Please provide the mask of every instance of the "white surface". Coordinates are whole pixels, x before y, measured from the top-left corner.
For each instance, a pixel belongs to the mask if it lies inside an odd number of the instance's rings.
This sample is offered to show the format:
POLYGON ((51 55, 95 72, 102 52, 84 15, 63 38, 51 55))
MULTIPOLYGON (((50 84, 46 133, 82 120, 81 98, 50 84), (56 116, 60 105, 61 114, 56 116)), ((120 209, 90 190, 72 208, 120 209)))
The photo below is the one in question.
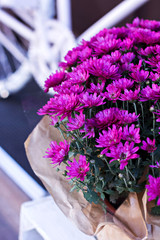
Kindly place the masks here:
POLYGON ((72 28, 72 24, 71 9, 71 4, 70 0, 58 0, 56 1, 57 7, 57 16, 59 21, 65 26, 69 29, 71 30, 72 28))
POLYGON ((28 174, 13 158, 1 147, 0 148, 0 167, 16 184, 32 199, 38 199, 46 195, 46 191, 29 175, 28 174))
POLYGON ((20 225, 20 229, 19 240, 42 240, 40 239, 49 240, 92 240, 96 239, 92 236, 89 236, 80 231, 72 222, 67 219, 67 218, 61 211, 57 206, 51 196, 47 196, 38 200, 24 203, 21 208, 20 225))

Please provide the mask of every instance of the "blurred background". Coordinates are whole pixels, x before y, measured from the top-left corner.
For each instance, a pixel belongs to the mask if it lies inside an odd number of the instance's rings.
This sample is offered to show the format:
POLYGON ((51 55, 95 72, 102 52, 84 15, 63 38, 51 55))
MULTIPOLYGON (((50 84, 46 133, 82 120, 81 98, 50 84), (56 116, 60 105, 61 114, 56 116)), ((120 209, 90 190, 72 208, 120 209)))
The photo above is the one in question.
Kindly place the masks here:
MULTIPOLYGON (((28 162, 25 152, 24 143, 28 136, 41 118, 36 112, 44 105, 51 96, 43 92, 43 84, 47 76, 58 68, 58 62, 62 60, 65 53, 77 44, 84 36, 88 37, 93 32, 99 31, 103 27, 110 25, 110 27, 115 26, 121 26, 131 21, 136 17, 147 19, 152 19, 160 21, 160 15, 159 10, 160 4, 160 0, 140 1, 132 1, 128 0, 124 1, 116 0, 112 1, 108 0, 58 0, 42 0, 44 1, 36 0, 31 3, 27 3, 27 1, 13 0, 0 0, 0 169, 9 175, 11 182, 15 182, 12 178, 12 172, 14 176, 14 169, 7 165, 7 157, 19 166, 41 186, 43 185, 34 174, 28 162), (106 18, 92 29, 90 29, 92 25, 117 6, 125 2, 130 2, 131 4, 129 8, 122 7, 123 11, 114 12, 112 19, 106 18), (91 31, 86 32, 87 28, 91 31), (18 34, 15 30, 18 29, 18 34)), ((32 199, 32 195, 26 197, 22 197, 23 201, 27 199, 32 199)), ((3 228, 0 230, 6 231, 3 223, 3 228)), ((0 238, 1 239, 14 239, 12 238, 0 238)), ((4 220, 0 218, 0 224, 4 220)), ((21 189, 25 192, 21 184, 21 189)), ((18 233, 14 233, 16 238, 18 233)), ((25 181, 21 180, 26 185, 25 181)), ((0 179, 1 184, 4 185, 0 179)))

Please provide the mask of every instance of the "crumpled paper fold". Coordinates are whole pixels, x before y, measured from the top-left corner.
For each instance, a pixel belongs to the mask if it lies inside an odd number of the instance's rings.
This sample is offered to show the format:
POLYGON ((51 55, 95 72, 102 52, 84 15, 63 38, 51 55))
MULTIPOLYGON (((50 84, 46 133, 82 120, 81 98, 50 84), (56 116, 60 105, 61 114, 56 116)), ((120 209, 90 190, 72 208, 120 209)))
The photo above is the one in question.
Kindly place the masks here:
POLYGON ((54 200, 59 207, 68 218, 77 225, 78 228, 86 234, 91 235, 95 235, 100 240, 121 240, 119 239, 128 240, 160 240, 160 218, 151 216, 149 213, 150 206, 147 202, 147 195, 145 191, 144 194, 138 195, 135 193, 130 193, 128 197, 116 211, 114 217, 109 214, 105 214, 100 205, 90 204, 85 200, 82 192, 70 192, 71 186, 66 178, 61 174, 66 166, 62 163, 60 166, 60 171, 58 172, 53 167, 48 159, 44 158, 45 152, 49 145, 50 141, 56 140, 58 142, 63 141, 63 138, 59 132, 59 130, 50 125, 50 120, 48 116, 45 116, 35 128, 26 141, 25 144, 26 153, 31 166, 36 175, 40 178, 45 187, 52 196, 54 200))

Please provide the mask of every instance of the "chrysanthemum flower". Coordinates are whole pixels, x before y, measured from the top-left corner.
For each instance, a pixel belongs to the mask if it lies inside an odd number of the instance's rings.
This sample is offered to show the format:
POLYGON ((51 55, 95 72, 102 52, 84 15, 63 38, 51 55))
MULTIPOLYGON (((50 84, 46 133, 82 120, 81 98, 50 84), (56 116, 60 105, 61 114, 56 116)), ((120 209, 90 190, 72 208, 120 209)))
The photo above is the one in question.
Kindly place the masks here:
POLYGON ((156 161, 156 164, 154 165, 150 165, 148 166, 152 168, 156 168, 160 169, 160 163, 156 161))
POLYGON ((108 34, 104 37, 97 37, 97 38, 93 43, 92 41, 91 45, 93 48, 96 55, 106 54, 107 53, 117 48, 118 46, 121 42, 121 40, 119 39, 115 39, 114 35, 110 34, 108 34))
POLYGON ((103 96, 108 100, 111 101, 116 102, 117 99, 118 101, 121 91, 122 90, 116 87, 112 84, 111 84, 109 85, 108 85, 106 89, 107 91, 101 94, 103 96))
POLYGON ((67 122, 68 130, 71 131, 79 129, 84 125, 85 121, 85 113, 84 115, 81 111, 79 115, 77 114, 75 114, 75 118, 71 118, 69 122, 68 124, 67 122))
POLYGON ((123 55, 122 54, 121 61, 123 63, 128 63, 132 62, 135 57, 135 54, 131 52, 129 52, 127 53, 123 55))
POLYGON ((65 160, 68 155, 70 145, 65 139, 64 142, 60 142, 58 145, 56 141, 51 141, 50 146, 50 148, 47 148, 46 155, 45 154, 44 158, 48 158, 51 159, 51 164, 55 164, 54 168, 55 166, 56 168, 56 166, 61 164, 61 162, 65 160))
POLYGON ((68 76, 68 82, 72 83, 72 85, 75 84, 81 84, 85 82, 86 82, 89 77, 89 75, 88 71, 85 70, 79 67, 78 69, 74 69, 73 72, 69 73, 68 76))
POLYGON ((124 101, 134 101, 138 99, 139 98, 140 88, 139 86, 139 88, 134 90, 134 91, 126 89, 124 90, 124 94, 121 93, 119 97, 119 100, 124 101))
POLYGON ((148 189, 147 193, 149 197, 148 201, 151 201, 157 198, 158 198, 157 205, 160 205, 160 177, 155 178, 150 175, 149 176, 149 183, 150 184, 146 185, 147 191, 148 189))
POLYGON ((104 88, 105 84, 103 81, 100 85, 100 83, 96 83, 98 84, 96 85, 93 83, 90 84, 90 88, 89 88, 86 90, 90 93, 95 93, 99 94, 102 93, 104 88))
POLYGON ((120 51, 119 50, 115 50, 117 51, 111 52, 111 54, 103 55, 102 58, 103 59, 110 62, 111 64, 115 64, 115 63, 120 61, 122 57, 122 55, 120 51))
POLYGON ((79 99, 78 95, 71 93, 69 96, 68 94, 56 95, 55 97, 50 99, 47 104, 43 106, 44 107, 40 109, 38 113, 39 115, 43 115, 47 114, 50 115, 61 116, 61 120, 62 120, 66 117, 70 118, 71 116, 72 111, 78 111, 79 109, 79 99))
POLYGON ((144 149, 142 150, 149 152, 147 153, 151 153, 154 152, 157 148, 155 146, 155 139, 151 140, 148 136, 147 139, 147 141, 144 141, 143 139, 141 149, 144 149))
POLYGON ((128 125, 124 127, 123 126, 123 130, 122 139, 127 141, 132 142, 132 141, 136 143, 140 143, 141 142, 140 138, 140 134, 139 131, 140 133, 140 128, 136 128, 134 124, 133 124, 129 127, 128 125))
POLYGON ((102 111, 100 111, 98 112, 93 119, 94 119, 94 124, 95 124, 94 126, 99 129, 101 130, 106 128, 113 124, 118 123, 119 121, 118 117, 120 112, 121 111, 117 108, 108 108, 110 109, 106 109, 102 111))
POLYGON ((127 26, 132 27, 137 27, 146 28, 156 31, 160 30, 160 21, 151 20, 145 19, 139 19, 138 17, 134 19, 132 24, 127 24, 127 26))
POLYGON ((145 82, 149 75, 149 72, 144 70, 138 70, 140 71, 134 70, 136 71, 131 72, 130 75, 134 80, 135 81, 141 83, 141 82, 145 82))
POLYGON ((61 62, 59 65, 61 68, 66 69, 69 67, 73 66, 77 61, 78 59, 78 51, 75 47, 74 49, 71 50, 73 51, 68 51, 68 52, 64 58, 66 62, 61 62))
POLYGON ((114 146, 113 145, 110 149, 110 153, 106 153, 106 157, 107 156, 111 158, 110 163, 114 161, 119 161, 120 165, 120 169, 123 170, 126 165, 127 165, 129 160, 131 159, 135 159, 139 157, 140 156, 136 153, 139 149, 139 147, 134 147, 134 142, 129 143, 127 140, 124 144, 124 146, 122 142, 120 142, 116 147, 114 146))
POLYGON ((134 40, 129 38, 125 38, 120 44, 120 49, 121 47, 122 51, 130 50, 133 46, 134 40))
POLYGON ((80 96, 79 100, 82 105, 82 108, 88 108, 86 107, 91 108, 97 106, 103 105, 106 103, 103 101, 105 98, 106 97, 97 96, 97 93, 91 94, 90 94, 87 92, 83 93, 80 96))
POLYGON ((65 81, 67 74, 67 73, 62 70, 63 71, 59 71, 59 73, 57 70, 55 74, 51 74, 47 79, 48 80, 46 80, 44 85, 45 89, 44 91, 47 92, 49 91, 49 88, 52 88, 58 85, 62 82, 65 81))
POLYGON ((117 128, 117 126, 113 124, 112 129, 110 128, 108 128, 108 131, 104 130, 103 129, 102 133, 99 133, 99 138, 95 141, 99 144, 95 146, 97 147, 104 148, 106 149, 102 150, 101 154, 106 154, 104 153, 108 152, 108 149, 113 146, 118 144, 121 140, 122 136, 122 127, 117 128))
POLYGON ((121 75, 119 73, 119 68, 114 65, 113 65, 109 62, 101 58, 99 59, 95 57, 90 59, 82 63, 81 67, 84 67, 87 71, 88 69, 89 73, 93 75, 101 78, 102 80, 107 79, 117 79, 121 77, 121 75))
POLYGON ((113 85, 118 88, 122 90, 129 89, 133 87, 134 83, 134 81, 130 79, 126 78, 121 78, 117 80, 114 80, 112 83, 112 85, 113 85))
POLYGON ((153 81, 153 82, 158 80, 159 78, 160 80, 160 75, 157 73, 150 72, 149 78, 153 81))
POLYGON ((80 155, 78 160, 77 161, 74 157, 73 162, 69 161, 68 160, 68 164, 71 166, 66 166, 67 171, 68 169, 67 175, 69 176, 68 179, 75 178, 75 177, 81 179, 79 180, 84 181, 84 179, 86 175, 90 168, 89 167, 89 163, 87 163, 86 158, 86 156, 80 155))
POLYGON ((148 56, 150 55, 151 57, 151 55, 156 53, 156 51, 155 46, 148 46, 144 49, 142 48, 138 50, 138 53, 139 55, 148 56))
POLYGON ((127 113, 129 112, 126 110, 122 110, 120 111, 119 112, 118 118, 119 120, 119 124, 121 125, 130 124, 134 122, 137 122, 138 120, 139 115, 136 115, 135 112, 131 113, 127 113))
POLYGON ((92 117, 92 119, 88 119, 86 120, 84 125, 84 129, 81 129, 80 131, 81 133, 85 133, 85 136, 83 138, 89 137, 87 138, 95 137, 95 129, 94 131, 95 125, 95 121, 92 117))

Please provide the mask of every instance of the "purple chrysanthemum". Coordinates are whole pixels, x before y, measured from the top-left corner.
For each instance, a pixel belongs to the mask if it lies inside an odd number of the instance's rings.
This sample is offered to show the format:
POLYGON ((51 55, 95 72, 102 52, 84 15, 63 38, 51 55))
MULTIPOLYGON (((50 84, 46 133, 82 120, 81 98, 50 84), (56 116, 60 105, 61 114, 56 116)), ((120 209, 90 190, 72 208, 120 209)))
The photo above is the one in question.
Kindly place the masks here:
POLYGON ((119 100, 124 101, 134 101, 138 99, 139 98, 140 88, 139 86, 139 88, 134 90, 134 91, 126 89, 124 90, 124 94, 121 93, 119 99, 119 100))
POLYGON ((56 168, 56 166, 61 164, 61 162, 65 160, 68 155, 70 145, 65 139, 64 142, 60 142, 58 145, 56 141, 51 141, 50 146, 50 148, 47 148, 46 155, 45 154, 44 158, 48 158, 51 159, 51 164, 55 164, 54 168, 55 166, 56 168))
POLYGON ((66 79, 66 77, 67 73, 62 70, 63 71, 59 71, 59 73, 57 70, 55 74, 51 74, 47 79, 48 80, 46 80, 44 85, 45 89, 44 91, 47 92, 49 91, 49 88, 52 88, 58 85, 66 79))
POLYGON ((108 128, 108 131, 104 130, 102 131, 102 135, 100 132, 99 137, 100 138, 96 139, 96 143, 97 141, 98 145, 96 145, 96 147, 105 148, 101 153, 102 154, 106 154, 104 153, 108 152, 108 149, 113 146, 118 144, 121 140, 122 136, 122 127, 118 128, 117 127, 117 126, 113 124, 112 129, 110 128, 108 128))
POLYGON ((73 72, 69 73, 68 76, 68 83, 69 81, 72 85, 75 84, 81 84, 85 82, 86 82, 89 77, 89 75, 88 71, 84 70, 85 69, 77 68, 79 69, 74 69, 73 72))
POLYGON ((103 81, 100 85, 98 82, 96 86, 94 83, 92 83, 90 84, 90 88, 89 88, 86 90, 90 93, 95 93, 99 94, 102 93, 104 88, 105 84, 103 81))
POLYGON ((50 99, 47 104, 43 106, 44 107, 40 109, 38 113, 39 115, 43 115, 47 114, 50 115, 61 116, 61 120, 62 120, 66 117, 70 118, 71 116, 72 111, 78 111, 79 109, 79 99, 78 95, 72 93, 69 95, 67 94, 57 95, 53 98, 50 99))
POLYGON ((157 205, 160 205, 160 177, 156 178, 155 178, 150 175, 149 176, 149 183, 150 184, 146 185, 147 191, 148 189, 147 193, 149 197, 148 201, 151 201, 157 198, 158 198, 157 205))
POLYGON ((84 125, 85 121, 85 116, 81 111, 79 115, 77 114, 75 114, 75 118, 71 118, 69 122, 68 124, 67 122, 68 130, 71 131, 79 129, 84 125))
POLYGON ((154 165, 150 165, 148 166, 152 168, 156 168, 160 169, 160 163, 156 161, 156 164, 154 165))
POLYGON ((121 78, 117 80, 114 80, 112 83, 113 87, 114 85, 117 89, 118 88, 122 90, 129 89, 133 87, 134 83, 134 81, 130 79, 125 78, 121 78))
POLYGON ((112 84, 111 84, 109 85, 108 85, 106 89, 107 91, 106 92, 101 94, 103 96, 108 100, 111 101, 116 102, 117 98, 118 100, 121 92, 121 89, 120 89, 116 87, 112 84))
POLYGON ((147 141, 144 141, 143 139, 141 149, 144 149, 142 150, 149 152, 147 153, 151 153, 155 151, 156 150, 155 143, 155 139, 151 140, 148 136, 147 139, 147 141))
POLYGON ((69 176, 68 179, 74 178, 78 178, 82 181, 84 181, 84 179, 86 175, 89 170, 89 163, 87 163, 86 158, 86 156, 80 155, 79 158, 79 160, 73 159, 73 162, 69 161, 68 160, 68 164, 71 166, 67 166, 66 169, 68 170, 67 175, 69 176))
POLYGON ((82 108, 91 108, 97 106, 103 105, 106 103, 102 101, 106 98, 105 97, 97 96, 97 93, 91 94, 90 94, 87 92, 83 93, 80 96, 79 100, 82 105, 82 108))
POLYGON ((123 130, 122 139, 127 141, 132 142, 132 141, 136 143, 140 143, 141 142, 140 137, 140 133, 139 135, 140 129, 141 128, 136 128, 134 124, 133 124, 129 127, 128 125, 123 128, 123 130))
POLYGON ((121 142, 115 147, 116 146, 112 146, 110 149, 110 153, 106 153, 106 156, 112 158, 110 161, 110 163, 114 161, 119 161, 120 165, 120 169, 123 170, 126 165, 127 165, 129 160, 131 159, 135 159, 139 157, 140 156, 136 153, 139 149, 138 145, 137 147, 134 146, 134 142, 129 143, 127 140, 124 144, 124 146, 122 142, 121 142))
POLYGON ((113 65, 109 62, 101 58, 101 60, 95 57, 90 59, 82 63, 81 67, 84 67, 84 69, 88 70, 90 74, 94 75, 95 76, 99 77, 103 80, 108 79, 116 79, 120 78, 121 75, 119 73, 119 68, 114 65, 113 65))
POLYGON ((130 72, 130 76, 134 79, 134 81, 141 83, 141 82, 145 82, 149 75, 149 72, 144 70, 136 70, 131 73, 130 72))

